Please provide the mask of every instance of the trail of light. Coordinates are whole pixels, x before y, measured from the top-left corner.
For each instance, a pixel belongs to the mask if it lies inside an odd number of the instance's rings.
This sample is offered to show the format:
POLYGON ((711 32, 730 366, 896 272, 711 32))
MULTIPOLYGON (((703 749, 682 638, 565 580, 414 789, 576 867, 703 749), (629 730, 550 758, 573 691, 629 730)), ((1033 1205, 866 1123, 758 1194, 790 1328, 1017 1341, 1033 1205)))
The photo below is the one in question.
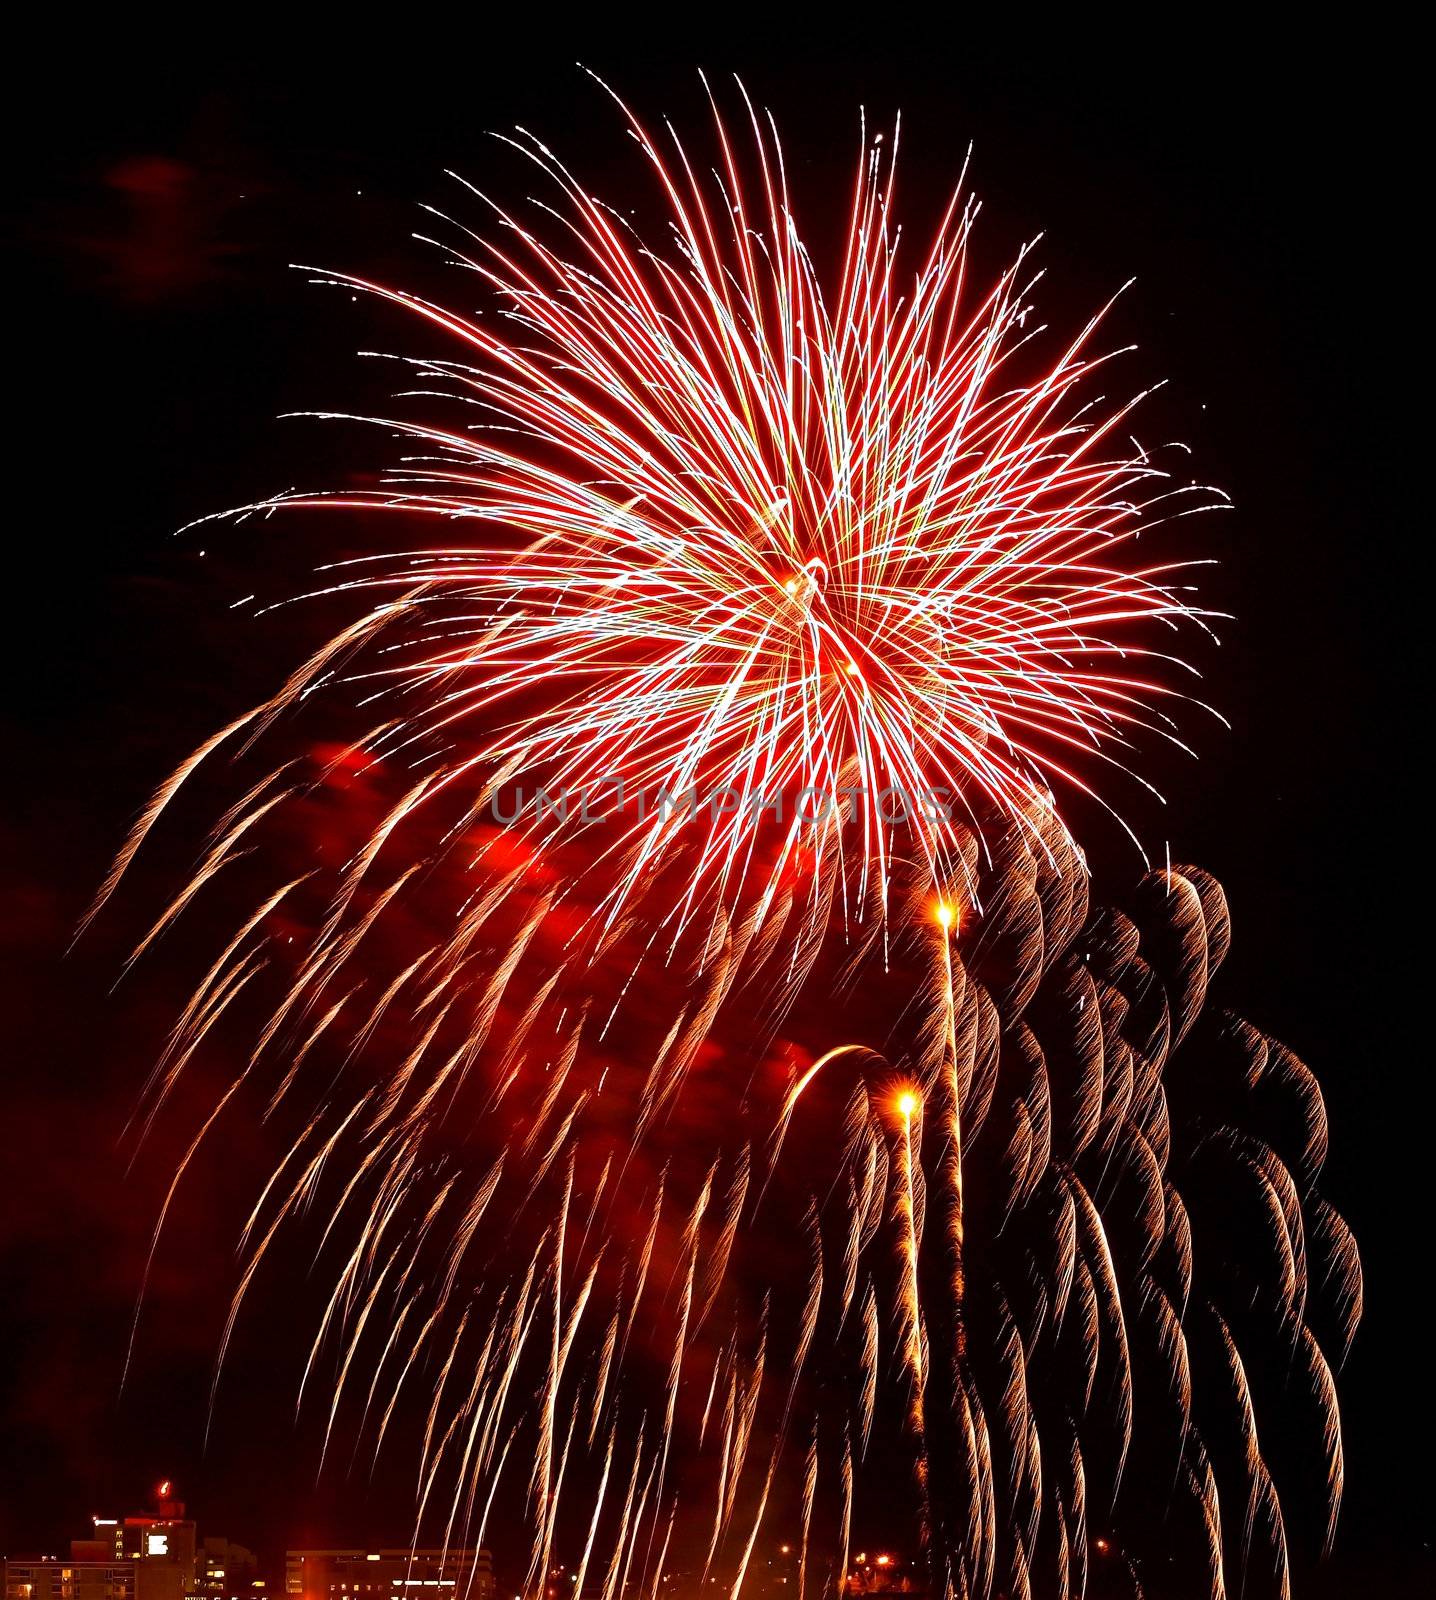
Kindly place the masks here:
POLYGON ((899 1320, 902 1331, 901 1344, 909 1391, 908 1419, 915 1450, 914 1474, 920 1502, 920 1530, 924 1543, 931 1534, 926 1429, 927 1345, 919 1283, 919 1253, 921 1230, 920 1176, 915 1160, 914 1120, 920 1108, 916 1094, 907 1089, 898 1096, 897 1109, 900 1120, 896 1196, 900 1234, 901 1270, 899 1293, 899 1320))

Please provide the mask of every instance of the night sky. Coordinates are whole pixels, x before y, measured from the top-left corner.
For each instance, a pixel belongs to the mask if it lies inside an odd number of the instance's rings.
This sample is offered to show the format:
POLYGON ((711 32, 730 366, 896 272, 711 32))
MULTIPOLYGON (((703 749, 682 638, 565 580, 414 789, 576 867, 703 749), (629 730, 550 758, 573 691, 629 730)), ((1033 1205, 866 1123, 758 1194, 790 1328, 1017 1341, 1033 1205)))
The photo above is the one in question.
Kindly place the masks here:
MULTIPOLYGON (((1333 1128, 1324 1191, 1353 1224, 1367 1271, 1367 1317, 1342 1380, 1349 1487, 1334 1563, 1298 1593, 1416 1595, 1431 1580, 1433 1416, 1429 1319, 1431 1124, 1424 1107, 1430 1044, 1415 1033, 1431 987, 1411 925, 1426 894, 1429 779, 1412 768, 1429 717, 1406 661, 1429 510, 1401 511, 1399 479, 1425 462, 1403 445, 1426 295, 1399 40, 1258 37, 1193 16, 1188 37, 1147 41, 1107 23, 1058 39, 1023 14, 1006 39, 893 27, 896 41, 731 30, 655 52, 612 36, 546 44, 416 17, 403 44, 382 33, 318 51, 275 37, 186 52, 133 34, 52 40, 12 68, 6 207, 19 224, 6 322, 11 427, 6 637, 16 645, 4 704, 4 1184, 0 1194, 0 1550, 58 1549, 93 1513, 130 1511, 155 1476, 173 1476, 202 1527, 276 1555, 289 1543, 408 1536, 402 1484, 314 1478, 314 1437, 290 1421, 303 1323, 275 1308, 242 1342, 204 1447, 209 1370, 233 1280, 233 1228, 254 1185, 246 1148, 219 1146, 197 1175, 158 1262, 124 1395, 119 1389, 136 1286, 168 1166, 152 1148, 127 1173, 119 1138, 176 997, 160 980, 112 988, 126 929, 104 927, 64 958, 76 920, 147 791, 198 741, 267 691, 295 655, 294 634, 231 613, 240 596, 293 589, 336 542, 291 524, 171 537, 189 519, 286 487, 341 482, 357 441, 280 413, 331 405, 362 410, 389 386, 355 351, 400 345, 394 324, 287 269, 296 260, 444 292, 443 260, 412 239, 422 200, 465 214, 445 167, 526 190, 487 132, 521 123, 581 162, 594 187, 621 200, 637 169, 611 107, 571 63, 581 55, 643 112, 702 122, 696 67, 737 72, 778 118, 795 191, 819 242, 846 184, 859 104, 879 123, 902 109, 904 206, 919 235, 971 145, 983 213, 977 256, 994 267, 1040 230, 1051 320, 1071 323, 1132 276, 1109 337, 1137 344, 1130 383, 1170 379, 1146 426, 1191 444, 1199 472, 1236 501, 1190 536, 1219 561, 1206 594, 1237 619, 1203 661, 1208 697, 1234 724, 1189 723, 1201 762, 1154 759, 1167 813, 1122 797, 1145 839, 1217 874, 1232 900, 1236 938, 1219 995, 1310 1062, 1326 1093, 1333 1128)), ((1098 893, 1118 898, 1141 864, 1113 829, 1089 828, 1098 893)), ((1308 1551, 1316 1515, 1291 1514, 1308 1551)))

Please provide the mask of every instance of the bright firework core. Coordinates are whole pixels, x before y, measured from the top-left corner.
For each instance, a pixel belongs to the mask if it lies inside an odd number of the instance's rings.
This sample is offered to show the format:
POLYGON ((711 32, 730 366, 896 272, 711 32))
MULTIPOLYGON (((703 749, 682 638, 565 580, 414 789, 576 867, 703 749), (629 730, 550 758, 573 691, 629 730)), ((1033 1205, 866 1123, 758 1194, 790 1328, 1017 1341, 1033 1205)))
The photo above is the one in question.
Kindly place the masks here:
MULTIPOLYGON (((1175 741, 1176 624, 1200 621, 1176 565, 1139 562, 1137 537, 1219 497, 1169 476, 1133 436, 1135 402, 1107 402, 1107 357, 1090 348, 1100 318, 1046 353, 1028 295, 1038 277, 1024 255, 986 291, 973 291, 966 253, 976 205, 955 192, 924 255, 904 256, 890 211, 895 146, 863 137, 844 258, 827 272, 804 249, 775 136, 753 120, 749 186, 722 124, 720 173, 629 121, 669 209, 670 248, 646 248, 541 144, 515 141, 551 181, 567 231, 551 243, 490 201, 494 240, 459 251, 501 313, 469 317, 368 279, 322 276, 403 307, 451 342, 449 357, 411 362, 426 389, 454 397, 452 421, 377 420, 413 445, 387 489, 280 497, 264 505, 370 509, 469 536, 461 546, 333 568, 327 585, 375 602, 344 639, 344 656, 372 649, 371 699, 392 713, 367 748, 374 758, 439 746, 460 751, 430 788, 622 782, 633 790, 764 795, 802 790, 953 794, 957 815, 930 815, 900 844, 870 799, 859 834, 754 848, 751 807, 740 803, 688 847, 682 915, 711 898, 728 913, 779 893, 786 874, 839 872, 858 915, 887 916, 894 858, 914 857, 934 886, 970 876, 965 840, 994 816, 1039 840, 1061 791, 1106 795, 1094 780, 1152 736, 1175 741)), ((611 851, 606 915, 622 915, 673 838, 664 818, 647 817, 611 851)), ((335 680, 327 656, 296 694, 335 680)))

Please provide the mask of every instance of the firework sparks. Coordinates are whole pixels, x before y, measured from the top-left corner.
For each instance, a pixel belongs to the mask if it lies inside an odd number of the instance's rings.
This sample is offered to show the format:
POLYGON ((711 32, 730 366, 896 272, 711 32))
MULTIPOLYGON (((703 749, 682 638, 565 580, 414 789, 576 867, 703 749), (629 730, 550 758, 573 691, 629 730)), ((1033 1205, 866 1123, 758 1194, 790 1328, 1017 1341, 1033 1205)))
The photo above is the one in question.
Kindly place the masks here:
POLYGON ((921 1169, 918 1163, 920 1128, 915 1138, 914 1125, 920 1110, 919 1096, 909 1089, 897 1095, 896 1108, 900 1124, 897 1148, 895 1197, 900 1236, 900 1270, 899 1295, 903 1356, 910 1393, 909 1416, 916 1451, 915 1472, 921 1505, 920 1534, 925 1544, 930 1536, 930 1515, 926 1431, 926 1404, 928 1348, 919 1281, 919 1262, 923 1228, 924 1199, 921 1169))
POLYGON ((508 1502, 530 1535, 526 1589, 536 1596, 566 1542, 608 1599, 660 1589, 676 1528, 738 1594, 789 1460, 801 1481, 799 1592, 842 1590, 861 1474, 884 1390, 881 1306, 891 1305, 925 1540, 948 1593, 1082 1593, 1093 1493, 1115 1502, 1137 1433, 1135 1374, 1155 1369, 1176 1425, 1157 1431, 1197 1517, 1215 1596, 1233 1556, 1194 1391, 1198 1326, 1236 1403, 1244 1562, 1260 1538, 1284 1589, 1286 1528, 1259 1442, 1244 1340, 1285 1339, 1314 1396, 1334 1516, 1342 1465, 1334 1382, 1307 1308, 1331 1297, 1343 1351, 1359 1317, 1360 1267, 1346 1226, 1314 1193, 1323 1151, 1321 1099, 1305 1067, 1245 1024, 1207 1021, 1206 990, 1228 941, 1221 891, 1197 872, 1154 874, 1137 916, 1089 915, 1084 863, 1055 802, 1154 733, 1171 739, 1176 659, 1152 639, 1201 620, 1179 565, 1139 565, 1138 535, 1216 496, 1174 483, 1126 434, 1132 407, 1096 393, 1095 320, 1039 361, 1027 255, 978 296, 965 257, 976 207, 958 191, 919 261, 906 263, 893 210, 896 143, 862 137, 842 261, 831 283, 803 247, 773 127, 748 106, 745 154, 719 119, 716 175, 624 113, 665 206, 667 247, 650 246, 535 139, 512 140, 555 186, 531 224, 475 192, 491 223, 456 253, 497 314, 468 317, 374 281, 323 275, 410 311, 452 350, 411 364, 458 421, 379 419, 415 451, 378 491, 285 495, 248 509, 377 513, 446 541, 330 569, 322 589, 368 609, 183 764, 144 812, 96 903, 104 903, 181 788, 230 758, 242 784, 136 957, 250 857, 272 873, 199 982, 155 1069, 146 1126, 210 1035, 252 1022, 240 1069, 188 1152, 230 1105, 252 1099, 290 1141, 251 1215, 226 1341, 280 1229, 322 1216, 316 1256, 338 1261, 304 1375, 334 1355, 325 1445, 349 1407, 376 1454, 422 1380, 419 1509, 462 1544, 508 1502), (839 1044, 763 1076, 773 1032, 815 990, 842 995, 834 949, 920 1022, 906 1041, 839 1044), (1275 1266, 1269 1307, 1199 1251, 1206 1173, 1239 1174, 1275 1266), (1174 1112, 1198 1050, 1227 1065, 1222 1117, 1189 1139, 1174 1112), (379 806, 335 805, 343 848, 306 850, 313 811, 349 771, 374 774, 379 806), (1255 1088, 1294 1103, 1304 1135, 1293 1153, 1246 1130, 1255 1088), (347 729, 322 760, 284 741, 329 717, 347 729), (775 1213, 789 1252, 777 1271, 757 1247, 775 1213), (815 1405, 819 1374, 845 1399, 838 1416, 815 1405), (712 1086, 725 1054, 754 1084, 712 1086))

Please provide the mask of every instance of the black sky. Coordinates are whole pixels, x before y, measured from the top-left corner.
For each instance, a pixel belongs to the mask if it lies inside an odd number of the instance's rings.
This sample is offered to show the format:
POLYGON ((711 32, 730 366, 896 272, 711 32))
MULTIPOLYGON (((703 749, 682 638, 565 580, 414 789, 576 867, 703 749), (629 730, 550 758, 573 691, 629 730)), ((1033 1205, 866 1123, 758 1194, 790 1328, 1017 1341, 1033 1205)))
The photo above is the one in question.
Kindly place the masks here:
MULTIPOLYGON (((1428 722, 1407 663, 1429 512, 1403 512, 1398 484, 1425 466, 1402 441, 1426 405, 1416 351, 1427 299, 1403 44, 1365 23, 1341 38, 1262 36, 1195 15, 1161 37, 1103 21, 1052 38, 1024 14, 978 38, 893 15, 883 39, 734 26, 654 53, 652 34, 539 42, 435 17, 317 50, 280 34, 185 48, 135 31, 43 40, 12 68, 7 205, 18 224, 5 337, 11 401, 6 635, 15 648, 5 708, 5 1175, 0 1193, 0 1280, 7 1290, 0 1391, 0 1548, 56 1547, 90 1511, 129 1502, 161 1471, 179 1479, 206 1528, 274 1552, 356 1515, 352 1495, 313 1484, 313 1455, 283 1425, 288 1400, 232 1398, 206 1455, 200 1443, 210 1354, 230 1282, 228 1221, 246 1181, 220 1161, 204 1178, 159 1276, 126 1397, 116 1398, 135 1282, 158 1192, 154 1170, 124 1174, 113 1147, 163 1019, 154 994, 108 998, 117 952, 102 939, 61 962, 67 935, 138 803, 177 757, 272 682, 272 662, 229 603, 323 558, 288 531, 171 539, 187 519, 297 482, 333 482, 347 443, 277 415, 380 391, 352 353, 379 343, 369 310, 309 287, 293 260, 431 286, 442 268, 409 234, 426 226, 415 202, 461 207, 446 166, 483 181, 506 164, 487 132, 521 122, 578 160, 606 194, 631 183, 632 161, 611 108, 571 63, 580 54, 638 107, 695 128, 702 114, 694 67, 738 72, 784 133, 794 189, 821 229, 846 181, 860 103, 879 121, 903 110, 904 189, 918 232, 971 145, 990 264, 1041 230, 1053 321, 1070 320, 1134 276, 1113 328, 1138 346, 1132 383, 1171 379, 1148 425, 1192 444, 1200 474, 1232 494, 1236 513, 1204 524, 1214 605, 1238 614, 1207 668, 1210 697, 1234 726, 1193 725, 1201 763, 1160 767, 1169 818, 1136 807, 1146 839, 1217 873, 1232 899, 1236 937, 1223 995, 1314 1065, 1334 1127, 1325 1191, 1353 1223, 1367 1267, 1369 1313, 1343 1380, 1351 1485, 1334 1567, 1308 1592, 1414 1594, 1430 1562, 1433 1442, 1429 1318, 1431 1126, 1424 1110, 1430 979, 1411 930, 1427 893, 1427 780, 1411 758, 1428 722)), ((1095 850, 1098 884, 1116 896, 1140 866, 1114 836, 1095 850)), ((377 1537, 407 1531, 381 1484, 361 1510, 377 1537)), ((277 1341, 273 1394, 294 1376, 277 1341)))

